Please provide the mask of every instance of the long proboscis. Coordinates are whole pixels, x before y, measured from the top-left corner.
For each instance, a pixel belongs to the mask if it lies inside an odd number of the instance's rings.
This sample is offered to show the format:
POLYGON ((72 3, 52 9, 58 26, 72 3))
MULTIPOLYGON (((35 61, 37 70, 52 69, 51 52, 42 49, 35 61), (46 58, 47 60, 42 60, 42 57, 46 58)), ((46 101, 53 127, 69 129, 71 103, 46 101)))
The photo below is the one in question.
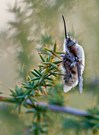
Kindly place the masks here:
POLYGON ((63 15, 62 16, 64 24, 65 36, 66 40, 67 38, 67 32, 65 19, 63 15))

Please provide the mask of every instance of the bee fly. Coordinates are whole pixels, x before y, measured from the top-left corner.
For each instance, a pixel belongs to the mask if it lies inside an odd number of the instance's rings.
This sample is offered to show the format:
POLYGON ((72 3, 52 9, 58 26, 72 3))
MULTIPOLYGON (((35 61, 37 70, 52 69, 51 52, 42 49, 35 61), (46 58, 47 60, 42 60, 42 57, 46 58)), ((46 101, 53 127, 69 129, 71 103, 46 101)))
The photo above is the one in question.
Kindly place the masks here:
POLYGON ((63 50, 64 54, 61 55, 62 59, 63 59, 62 62, 62 68, 64 76, 63 76, 64 92, 68 92, 69 91, 73 88, 78 84, 80 93, 82 93, 83 87, 83 79, 82 77, 85 65, 85 60, 84 49, 75 41, 71 38, 72 37, 67 36, 66 28, 66 24, 65 21, 64 16, 62 16, 64 24, 65 34, 65 38, 63 46, 63 50))

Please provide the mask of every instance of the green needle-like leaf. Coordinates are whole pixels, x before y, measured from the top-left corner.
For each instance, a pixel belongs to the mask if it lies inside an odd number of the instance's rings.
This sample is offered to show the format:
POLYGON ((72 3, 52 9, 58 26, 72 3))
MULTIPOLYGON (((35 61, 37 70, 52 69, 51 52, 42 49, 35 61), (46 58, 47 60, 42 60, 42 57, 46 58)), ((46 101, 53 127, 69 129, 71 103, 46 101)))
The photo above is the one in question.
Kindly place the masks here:
POLYGON ((35 72, 33 69, 31 72, 34 76, 38 77, 40 76, 36 73, 38 72, 35 72))
POLYGON ((55 42, 53 49, 54 54, 56 51, 56 44, 55 42))
POLYGON ((41 54, 39 55, 43 63, 44 61, 45 63, 45 60, 41 54))
POLYGON ((41 74, 39 70, 34 69, 35 72, 40 76, 41 76, 41 74))

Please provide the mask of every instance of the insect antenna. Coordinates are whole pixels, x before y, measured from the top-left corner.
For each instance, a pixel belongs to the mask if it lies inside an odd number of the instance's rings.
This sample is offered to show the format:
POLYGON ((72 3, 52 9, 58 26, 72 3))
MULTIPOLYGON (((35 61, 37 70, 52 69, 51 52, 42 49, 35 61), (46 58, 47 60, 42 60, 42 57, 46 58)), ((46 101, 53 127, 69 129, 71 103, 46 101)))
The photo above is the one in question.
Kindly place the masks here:
POLYGON ((65 36, 66 40, 67 38, 67 32, 65 19, 63 15, 62 16, 64 24, 65 36))

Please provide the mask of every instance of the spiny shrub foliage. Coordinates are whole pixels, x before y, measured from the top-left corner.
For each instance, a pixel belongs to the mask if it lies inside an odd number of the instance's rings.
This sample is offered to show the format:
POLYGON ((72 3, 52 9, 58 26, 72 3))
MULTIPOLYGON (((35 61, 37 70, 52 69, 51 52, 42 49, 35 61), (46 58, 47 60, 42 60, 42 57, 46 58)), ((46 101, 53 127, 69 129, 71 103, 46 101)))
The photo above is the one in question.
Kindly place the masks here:
POLYGON ((89 133, 89 129, 92 133, 98 133, 99 123, 99 111, 98 107, 95 108, 91 110, 86 111, 88 115, 80 115, 80 113, 75 111, 71 113, 77 116, 84 116, 79 118, 77 117, 68 117, 68 115, 64 115, 61 113, 57 113, 58 109, 57 111, 57 107, 61 107, 60 108, 60 112, 64 112, 64 95, 62 89, 62 83, 61 78, 62 80, 62 74, 60 70, 60 64, 62 64, 62 60, 60 56, 61 53, 62 55, 62 52, 58 52, 56 49, 56 44, 54 44, 53 48, 49 49, 48 48, 44 48, 40 54, 39 52, 39 55, 41 59, 41 64, 39 64, 38 69, 32 69, 30 73, 27 78, 26 82, 16 86, 14 90, 11 90, 11 96, 10 98, 0 97, 0 101, 4 101, 16 104, 17 109, 18 107, 19 112, 21 112, 21 108, 25 107, 26 111, 29 115, 33 115, 33 118, 31 118, 31 122, 30 126, 26 129, 26 133, 35 135, 48 134, 50 129, 52 130, 52 122, 56 123, 57 122, 58 127, 59 125, 60 130, 55 129, 55 135, 57 131, 60 134, 66 134, 64 133, 71 129, 73 130, 71 131, 75 131, 75 134, 83 133, 83 131, 85 131, 87 135, 87 130, 89 133), (52 111, 56 111, 56 113, 55 112, 52 111))
POLYGON ((21 106, 25 106, 27 108, 27 112, 29 113, 33 113, 34 117, 32 122, 31 131, 33 134, 38 135, 42 133, 46 133, 47 132, 48 122, 47 110, 46 107, 42 106, 40 106, 37 104, 36 104, 38 101, 38 97, 42 97, 43 99, 47 101, 48 99, 49 104, 59 105, 63 105, 63 98, 61 90, 62 90, 62 86, 60 83, 60 76, 61 74, 59 66, 62 61, 59 55, 62 52, 57 52, 56 49, 56 43, 51 51, 49 48, 44 48, 40 54, 39 52, 39 55, 41 59, 41 63, 38 67, 38 69, 32 69, 30 75, 28 75, 26 82, 21 85, 17 85, 15 88, 15 90, 11 90, 11 94, 12 98, 11 101, 15 103, 19 109, 20 112, 21 106), (28 107, 30 108, 32 109, 28 109, 28 107), (56 84, 59 83, 58 85, 56 84))

